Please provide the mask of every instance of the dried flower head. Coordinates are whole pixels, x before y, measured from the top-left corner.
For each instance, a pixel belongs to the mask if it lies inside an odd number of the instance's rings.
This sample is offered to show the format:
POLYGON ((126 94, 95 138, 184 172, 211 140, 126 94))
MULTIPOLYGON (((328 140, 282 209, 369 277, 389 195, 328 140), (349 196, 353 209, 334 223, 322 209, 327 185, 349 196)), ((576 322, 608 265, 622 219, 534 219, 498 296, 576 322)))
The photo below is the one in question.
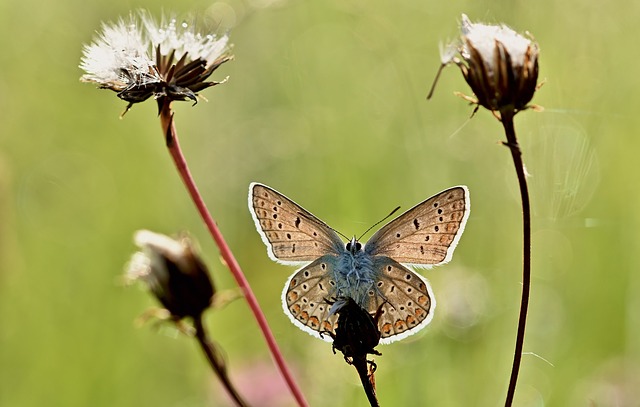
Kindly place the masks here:
POLYGON ((382 304, 378 309, 374 317, 367 310, 359 306, 356 301, 349 297, 340 297, 331 305, 330 314, 338 313, 337 326, 334 333, 329 332, 333 340, 333 353, 337 350, 342 351, 345 361, 349 364, 354 366, 361 380, 363 387, 371 406, 379 406, 376 394, 375 378, 374 373, 377 367, 373 360, 367 360, 367 354, 381 355, 375 348, 379 343, 381 334, 377 324, 382 311, 382 304))
POLYGON ((205 265, 195 252, 193 245, 188 238, 184 237, 178 240, 146 230, 140 230, 135 233, 134 242, 142 250, 134 254, 127 268, 126 277, 129 281, 142 280, 159 301, 169 312, 172 318, 177 321, 185 317, 199 318, 204 311, 211 305, 214 293, 214 287, 205 265))
POLYGON ((367 354, 381 355, 375 348, 379 343, 381 335, 377 323, 382 306, 375 317, 371 315, 368 311, 360 307, 355 300, 349 297, 340 297, 331 305, 330 314, 339 314, 335 334, 330 334, 333 339, 333 348, 334 354, 336 349, 342 352, 348 363, 350 359, 360 356, 365 358, 367 354))
POLYGON ((530 39, 524 37, 505 25, 490 25, 472 22, 463 13, 461 25, 461 39, 440 48, 442 67, 452 62, 459 66, 465 79, 478 99, 473 101, 494 112, 499 112, 505 109, 512 109, 516 112, 527 108, 537 88, 539 46, 530 39), (455 56, 456 52, 460 55, 461 59, 455 56))
POLYGON ((499 111, 505 108, 512 108, 516 111, 524 109, 532 98, 537 87, 538 67, 538 56, 539 52, 537 44, 517 33, 513 30, 503 25, 498 26, 475 23, 471 23, 467 16, 462 14, 462 45, 460 54, 466 64, 459 65, 467 82, 474 92, 480 105, 492 111, 499 111))
POLYGON ((193 26, 185 22, 179 24, 175 18, 157 21, 145 11, 140 11, 136 14, 131 14, 127 19, 121 18, 114 24, 103 23, 102 30, 90 45, 84 45, 80 68, 86 72, 81 78, 82 81, 96 83, 102 88, 115 91, 119 97, 129 103, 124 113, 135 103, 143 102, 152 96, 161 103, 166 97, 170 100, 192 100, 197 103, 198 91, 223 82, 207 81, 208 77, 222 64, 233 58, 229 53, 228 35, 218 36, 211 34, 202 35, 194 30, 193 26))

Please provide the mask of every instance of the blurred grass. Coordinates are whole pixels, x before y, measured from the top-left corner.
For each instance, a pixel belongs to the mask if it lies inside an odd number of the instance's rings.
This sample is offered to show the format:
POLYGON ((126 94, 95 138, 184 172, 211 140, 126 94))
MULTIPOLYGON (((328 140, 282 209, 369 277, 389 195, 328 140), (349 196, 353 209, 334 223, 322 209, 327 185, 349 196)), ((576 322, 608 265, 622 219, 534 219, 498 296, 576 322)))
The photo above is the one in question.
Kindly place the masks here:
MULTIPOLYGON (((270 262, 245 206, 248 183, 258 180, 280 190, 346 235, 358 234, 398 205, 406 208, 451 185, 468 184, 474 208, 464 236, 450 265, 427 272, 439 304, 433 322, 423 333, 381 349, 376 376, 381 405, 494 406, 503 403, 513 350, 520 289, 520 213, 514 174, 498 123, 484 110, 468 121, 471 109, 451 91, 469 92, 456 68, 446 69, 432 101, 423 100, 439 63, 437 42, 455 37, 460 12, 475 20, 505 22, 520 31, 531 30, 541 47, 541 77, 548 80, 533 101, 547 108, 544 113, 524 112, 515 119, 529 172, 535 212, 531 314, 524 356, 516 406, 637 406, 640 350, 640 279, 638 259, 638 117, 635 32, 640 5, 629 1, 615 7, 599 2, 454 2, 447 6, 432 2, 333 1, 315 2, 232 0, 224 2, 154 2, 150 9, 224 16, 220 28, 231 27, 236 59, 216 71, 216 80, 230 75, 229 83, 204 92, 210 102, 176 107, 176 120, 185 153, 206 200, 252 284, 279 341, 312 406, 367 405, 354 370, 327 346, 296 329, 281 312, 280 292, 292 269, 270 262)), ((126 105, 112 94, 78 82, 81 44, 89 42, 101 23, 150 4, 120 1, 105 2, 0 2, 0 34, 4 39, 0 62, 0 374, 0 406, 220 405, 219 390, 194 343, 169 329, 135 328, 132 321, 154 302, 143 291, 119 287, 118 277, 132 251, 132 231, 143 227, 166 233, 188 230, 198 238, 219 288, 234 287, 183 188, 164 149, 153 102, 135 106, 122 121, 117 118, 126 105)), ((278 388, 279 379, 244 301, 207 316, 213 335, 225 351, 232 372, 245 388, 278 388)), ((290 397, 271 402, 285 406, 290 397)))

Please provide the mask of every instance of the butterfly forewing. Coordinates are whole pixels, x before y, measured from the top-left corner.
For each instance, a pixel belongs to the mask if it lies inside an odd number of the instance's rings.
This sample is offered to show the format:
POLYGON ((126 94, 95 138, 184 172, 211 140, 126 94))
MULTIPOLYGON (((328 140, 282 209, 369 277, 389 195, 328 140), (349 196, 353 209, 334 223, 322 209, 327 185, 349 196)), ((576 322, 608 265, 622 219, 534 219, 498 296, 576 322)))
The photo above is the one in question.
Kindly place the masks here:
POLYGON ((381 343, 385 344, 402 339, 419 331, 431 321, 435 307, 435 301, 429 285, 424 278, 391 259, 382 257, 376 259, 374 265, 380 277, 376 284, 377 292, 372 297, 368 307, 370 313, 374 314, 380 305, 384 303, 378 322, 378 327, 381 333, 381 343))
POLYGON ((444 191, 420 203, 386 225, 373 235, 366 245, 365 250, 370 254, 376 256, 386 256, 392 258, 398 262, 412 265, 425 266, 434 265, 448 262, 451 258, 458 241, 464 229, 469 213, 470 206, 468 189, 462 185, 444 191))
POLYGON ((249 206, 257 228, 267 246, 271 258, 282 263, 299 263, 310 262, 327 253, 334 253, 342 248, 343 244, 338 235, 326 224, 282 194, 262 184, 253 183, 250 187, 249 206))
POLYGON ((335 263, 335 255, 326 255, 295 272, 289 279, 282 293, 282 299, 285 312, 290 318, 293 323, 303 330, 317 337, 331 342, 331 335, 335 330, 338 314, 328 315, 331 307, 330 301, 335 297, 335 289, 336 283, 332 279, 335 263))

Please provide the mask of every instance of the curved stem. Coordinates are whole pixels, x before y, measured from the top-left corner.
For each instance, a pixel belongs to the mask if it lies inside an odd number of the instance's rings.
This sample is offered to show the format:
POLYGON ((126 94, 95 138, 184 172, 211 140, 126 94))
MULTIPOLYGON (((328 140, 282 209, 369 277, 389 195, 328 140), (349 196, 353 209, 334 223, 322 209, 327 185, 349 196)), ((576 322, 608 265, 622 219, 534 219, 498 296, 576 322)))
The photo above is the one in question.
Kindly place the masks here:
POLYGON ((160 102, 160 117, 162 128, 165 133, 167 148, 184 183, 188 190, 190 196, 220 251, 223 259, 244 295, 266 341, 271 354, 278 368, 299 406, 304 406, 308 405, 300 389, 294 379, 280 351, 264 315, 248 282, 225 240, 208 210, 191 175, 184 157, 180 148, 177 133, 174 125, 170 102, 168 100, 160 102))
POLYGON ((507 140, 504 144, 510 149, 518 179, 521 194, 523 218, 523 265, 522 288, 521 302, 517 333, 514 356, 508 391, 505 403, 506 407, 512 406, 522 355, 530 291, 531 263, 531 223, 530 202, 524 164, 522 158, 522 154, 517 141, 513 120, 515 113, 512 109, 505 109, 505 111, 501 111, 501 119, 505 132, 507 140))
POLYGON ((230 381, 226 369, 224 362, 219 356, 213 344, 209 339, 205 328, 202 322, 202 316, 198 316, 194 321, 195 332, 196 338, 206 356, 209 363, 230 396, 239 407, 246 407, 248 405, 241 397, 230 381))

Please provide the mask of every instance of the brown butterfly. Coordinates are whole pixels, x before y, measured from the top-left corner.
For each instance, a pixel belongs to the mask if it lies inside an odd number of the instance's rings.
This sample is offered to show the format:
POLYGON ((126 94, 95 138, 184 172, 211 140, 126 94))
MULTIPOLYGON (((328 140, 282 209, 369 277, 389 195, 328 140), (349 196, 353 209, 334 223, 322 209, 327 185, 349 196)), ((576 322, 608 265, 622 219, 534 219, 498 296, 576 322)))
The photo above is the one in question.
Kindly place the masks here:
POLYGON ((325 223, 285 196, 263 184, 251 183, 249 193, 249 208, 258 230, 267 247, 269 258, 284 264, 304 266, 290 276, 282 293, 284 311, 296 326, 316 337, 331 342, 333 337, 322 332, 335 332, 338 315, 332 313, 329 298, 350 297, 361 307, 373 314, 381 307, 378 325, 381 335, 380 343, 384 344, 405 338, 425 327, 432 320, 435 301, 430 286, 424 278, 405 266, 429 267, 449 262, 462 234, 470 212, 469 192, 466 186, 459 186, 448 189, 420 203, 383 226, 363 245, 355 237, 345 244, 337 233, 325 223))

